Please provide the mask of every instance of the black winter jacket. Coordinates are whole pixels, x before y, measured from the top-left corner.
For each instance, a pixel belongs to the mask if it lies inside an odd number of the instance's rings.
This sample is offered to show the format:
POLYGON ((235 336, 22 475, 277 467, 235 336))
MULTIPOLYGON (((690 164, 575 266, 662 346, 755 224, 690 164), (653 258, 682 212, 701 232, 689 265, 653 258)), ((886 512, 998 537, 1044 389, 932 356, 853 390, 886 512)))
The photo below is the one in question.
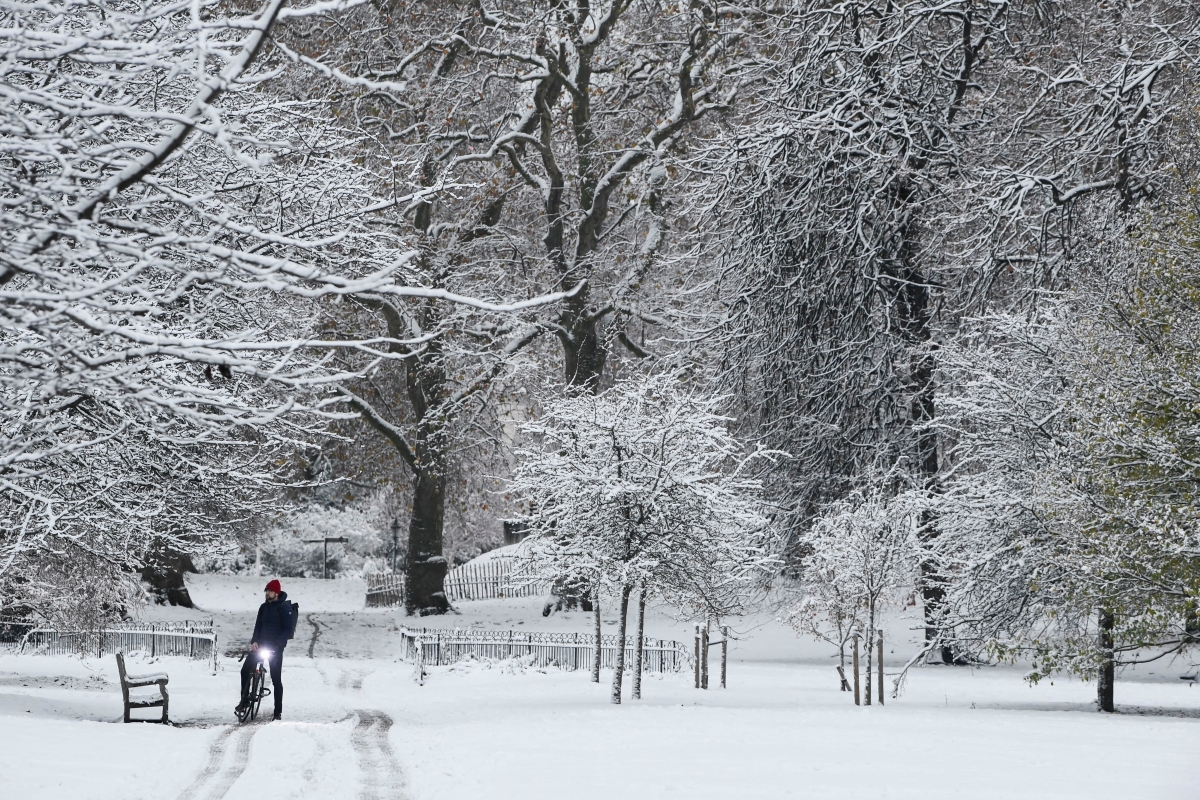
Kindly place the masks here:
POLYGON ((260 606, 252 637, 253 643, 274 645, 279 650, 286 646, 289 634, 293 628, 293 607, 287 600, 287 593, 283 591, 275 601, 265 602, 260 606))

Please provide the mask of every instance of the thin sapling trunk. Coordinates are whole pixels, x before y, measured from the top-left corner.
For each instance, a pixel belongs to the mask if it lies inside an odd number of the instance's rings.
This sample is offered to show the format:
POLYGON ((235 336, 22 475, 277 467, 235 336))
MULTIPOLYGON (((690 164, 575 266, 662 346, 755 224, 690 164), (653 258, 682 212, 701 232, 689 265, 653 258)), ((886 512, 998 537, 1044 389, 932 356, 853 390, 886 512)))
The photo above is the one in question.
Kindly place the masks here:
POLYGON ((632 588, 631 584, 625 584, 622 588, 619 612, 617 642, 617 649, 612 687, 611 700, 613 704, 620 704, 622 699, 623 673, 625 662, 627 619, 628 606, 632 588))
POLYGON ((1115 625, 1113 612, 1102 609, 1099 614, 1098 648, 1100 652, 1101 662, 1098 672, 1097 688, 1098 694, 1098 706, 1100 711, 1112 713, 1115 709, 1114 701, 1115 666, 1114 651, 1114 637, 1113 632, 1115 625))
POLYGON ((869 624, 866 636, 866 659, 865 692, 864 705, 872 705, 872 679, 874 644, 874 632, 873 628, 874 618, 874 614, 870 613, 869 624))
POLYGON ((646 598, 646 590, 644 586, 639 593, 637 622, 635 643, 632 698, 641 700, 641 693, 644 647, 644 621, 646 598))
POLYGON ((593 592, 595 648, 592 669, 591 681, 599 683, 600 679, 601 657, 601 616, 600 593, 600 583, 598 579, 595 583, 593 592))

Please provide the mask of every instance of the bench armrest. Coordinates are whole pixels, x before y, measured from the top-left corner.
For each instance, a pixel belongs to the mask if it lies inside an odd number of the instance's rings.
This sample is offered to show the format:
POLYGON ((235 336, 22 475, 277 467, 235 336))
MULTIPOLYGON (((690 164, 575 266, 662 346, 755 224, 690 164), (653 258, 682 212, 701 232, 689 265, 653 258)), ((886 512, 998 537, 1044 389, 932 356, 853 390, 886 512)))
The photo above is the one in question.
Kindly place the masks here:
POLYGON ((125 684, 129 687, 147 686, 160 683, 165 684, 169 681, 169 677, 163 673, 154 673, 156 674, 141 675, 137 676, 133 675, 126 675, 125 684))

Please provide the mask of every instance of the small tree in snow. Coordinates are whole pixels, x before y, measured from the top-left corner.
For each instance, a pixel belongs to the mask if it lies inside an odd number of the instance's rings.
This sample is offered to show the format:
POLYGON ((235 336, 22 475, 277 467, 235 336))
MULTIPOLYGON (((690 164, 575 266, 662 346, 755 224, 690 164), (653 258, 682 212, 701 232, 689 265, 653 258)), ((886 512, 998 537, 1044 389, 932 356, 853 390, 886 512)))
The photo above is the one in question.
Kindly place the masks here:
POLYGON ((908 496, 889 497, 877 489, 852 493, 847 499, 830 504, 799 540, 803 553, 800 599, 790 608, 786 619, 795 628, 837 645, 841 662, 845 667, 845 645, 857 632, 866 636, 866 698, 870 704, 875 632, 887 607, 913 586, 919 548, 916 536, 917 504, 908 496))
MULTIPOLYGON (((773 560, 768 551, 768 522, 759 499, 760 482, 744 474, 749 460, 717 411, 717 400, 699 397, 672 377, 657 377, 621 384, 598 395, 580 393, 551 404, 542 419, 523 425, 524 433, 540 440, 540 448, 524 450, 511 488, 529 504, 529 534, 522 551, 531 572, 554 577, 583 578, 613 589, 620 598, 618 640, 624 642, 629 598, 635 587, 650 590, 706 616, 735 612, 757 573, 773 560)), ((619 647, 611 701, 621 702, 624 649, 619 647)))

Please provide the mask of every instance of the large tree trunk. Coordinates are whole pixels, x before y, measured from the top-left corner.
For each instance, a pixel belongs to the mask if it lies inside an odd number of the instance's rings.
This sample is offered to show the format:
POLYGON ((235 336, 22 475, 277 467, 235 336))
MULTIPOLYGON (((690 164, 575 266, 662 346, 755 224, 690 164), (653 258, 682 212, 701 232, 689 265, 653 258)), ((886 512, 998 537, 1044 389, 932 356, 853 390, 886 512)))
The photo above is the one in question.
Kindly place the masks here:
POLYGON ((178 552, 170 548, 155 548, 147 557, 145 565, 140 572, 141 579, 148 585, 150 593, 158 604, 167 604, 189 608, 195 608, 185 583, 184 574, 197 572, 190 555, 178 552))
POLYGON ((611 703, 620 704, 622 700, 623 674, 625 663, 627 615, 632 586, 626 583, 622 588, 619 612, 617 640, 617 649, 611 695, 611 703))
MULTIPOLYGON (((933 310, 932 286, 919 266, 917 213, 920 199, 918 189, 912 181, 902 180, 897 182, 892 194, 890 213, 896 221, 894 251, 886 255, 881 266, 883 274, 893 282, 893 303, 897 326, 913 358, 908 377, 908 424, 915 437, 910 466, 924 489, 930 492, 937 492, 939 470, 938 435, 929 425, 936 417, 935 390, 935 360, 932 336, 933 310)), ((939 636, 938 621, 945 598, 945 582, 935 561, 926 558, 920 565, 926 641, 931 642, 939 636)), ((938 537, 937 521, 933 513, 927 512, 921 518, 920 532, 924 541, 929 542, 938 537)), ((942 646, 940 653, 943 663, 954 663, 953 655, 949 646, 942 646)), ((925 167, 924 157, 916 156, 911 165, 918 172, 925 167)))
POLYGON ((1112 713, 1115 709, 1114 701, 1115 666, 1114 649, 1114 617, 1113 612, 1101 609, 1099 615, 1098 648, 1100 652, 1101 663, 1098 672, 1097 686, 1099 711, 1112 713))
MULTIPOLYGON (((443 555, 443 535, 446 483, 446 459, 449 448, 441 404, 445 402, 448 389, 440 342, 431 342, 423 357, 406 359, 405 376, 409 399, 416 417, 420 420, 412 445, 413 492, 406 563, 406 606, 410 614, 441 614, 450 608, 443 588, 448 565, 443 555)), ((431 305, 426 305, 420 319, 420 328, 427 331, 437 328, 437 310, 431 305)), ((389 321, 389 334, 400 339, 403 333, 389 321)))
POLYGON ((606 360, 607 353, 599 334, 599 321, 588 307, 586 286, 578 294, 568 300, 560 317, 563 327, 568 333, 568 338, 562 339, 564 354, 564 377, 570 387, 598 391, 606 360))
MULTIPOLYGON (((927 558, 920 565, 921 589, 925 622, 925 639, 931 643, 939 634, 939 619, 946 594, 944 577, 939 570, 936 562, 927 558)), ((933 421, 936 411, 934 399, 934 358, 932 352, 926 348, 913 375, 914 392, 910 411, 913 421, 918 424, 927 424, 933 421)), ((917 433, 916 458, 924 489, 931 492, 936 491, 939 466, 937 435, 930 427, 917 433)), ((926 542, 931 542, 938 537, 936 514, 927 511, 921 515, 920 528, 922 539, 926 542)), ((950 646, 944 645, 939 649, 942 663, 956 663, 950 646)), ((925 347, 928 348, 928 328, 925 332, 925 347)), ((922 294, 927 296, 929 290, 922 286, 922 294)))
POLYGON ((436 463, 418 468, 414 477, 412 507, 410 518, 408 549, 405 566, 406 576, 406 606, 409 614, 443 613, 450 608, 443 588, 448 564, 443 556, 443 529, 446 479, 444 470, 436 463))

